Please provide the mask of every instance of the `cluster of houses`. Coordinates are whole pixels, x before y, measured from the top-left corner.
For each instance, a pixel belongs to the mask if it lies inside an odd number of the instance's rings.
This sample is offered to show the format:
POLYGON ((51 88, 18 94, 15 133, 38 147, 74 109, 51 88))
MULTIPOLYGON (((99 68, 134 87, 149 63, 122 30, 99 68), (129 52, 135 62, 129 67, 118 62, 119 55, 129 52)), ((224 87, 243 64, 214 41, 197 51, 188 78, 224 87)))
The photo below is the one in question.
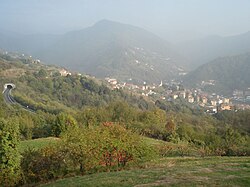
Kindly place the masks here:
POLYGON ((59 72, 61 76, 63 76, 72 75, 70 74, 72 73, 67 70, 63 68, 58 70, 60 71, 59 72))
POLYGON ((105 81, 107 81, 112 89, 124 89, 132 91, 135 93, 139 94, 143 96, 157 95, 156 94, 158 93, 154 91, 154 89, 160 86, 162 86, 162 82, 158 85, 152 84, 154 85, 149 85, 145 82, 144 81, 142 85, 138 85, 131 83, 131 80, 127 81, 129 82, 125 82, 119 83, 117 80, 117 79, 107 77, 106 79, 105 77, 105 81))
POLYGON ((203 92, 199 89, 193 89, 187 90, 183 88, 181 89, 183 90, 178 90, 178 85, 176 91, 175 91, 169 94, 168 97, 169 99, 173 99, 174 100, 178 98, 183 99, 190 103, 196 104, 204 108, 207 113, 212 113, 210 114, 216 113, 220 111, 227 110, 234 110, 234 106, 229 98, 224 97, 219 95, 213 94, 210 95, 210 94, 203 92))
POLYGON ((225 110, 235 110, 235 106, 231 103, 231 98, 227 98, 219 95, 214 94, 210 94, 203 92, 199 89, 184 89, 184 88, 180 83, 172 82, 168 84, 163 85, 162 80, 160 84, 147 85, 145 81, 142 85, 137 85, 130 83, 119 83, 116 79, 112 78, 105 78, 105 79, 113 89, 127 89, 139 94, 143 96, 153 96, 160 99, 169 101, 173 101, 177 99, 185 100, 186 101, 190 103, 198 105, 204 108, 204 110, 208 113, 212 114, 225 110), (160 90, 162 90, 159 92, 159 87, 163 87, 160 90))
POLYGON ((248 88, 244 90, 234 90, 233 93, 233 98, 237 100, 243 99, 250 100, 250 88, 248 88))
POLYGON ((217 113, 221 111, 228 110, 235 110, 233 111, 241 110, 250 109, 250 88, 247 89, 243 91, 244 90, 235 90, 230 98, 215 94, 216 93, 210 94, 203 92, 199 89, 182 90, 178 90, 178 86, 177 88, 176 86, 177 90, 169 94, 170 98, 175 100, 175 99, 179 98, 184 99, 188 102, 191 103, 196 104, 204 108, 206 112, 212 114, 217 113))

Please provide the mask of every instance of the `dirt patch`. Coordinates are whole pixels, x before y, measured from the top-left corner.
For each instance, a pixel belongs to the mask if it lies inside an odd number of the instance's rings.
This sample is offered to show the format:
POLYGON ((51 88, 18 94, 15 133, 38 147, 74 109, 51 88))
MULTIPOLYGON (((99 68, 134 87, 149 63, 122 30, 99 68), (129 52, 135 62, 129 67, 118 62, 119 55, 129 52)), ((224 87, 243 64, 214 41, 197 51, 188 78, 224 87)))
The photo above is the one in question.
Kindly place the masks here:
POLYGON ((150 176, 146 175, 142 175, 144 174, 137 176, 140 178, 146 178, 150 176))
POLYGON ((177 182, 177 180, 172 177, 165 177, 164 179, 160 180, 150 183, 144 184, 140 184, 133 187, 150 187, 164 185, 172 184, 177 182))
POLYGON ((199 169, 198 171, 204 173, 210 173, 215 172, 210 168, 201 168, 203 169, 199 169))
POLYGON ((237 176, 233 175, 229 175, 224 178, 226 179, 230 179, 239 178, 237 176))
POLYGON ((211 178, 207 177, 197 176, 185 176, 177 177, 173 177, 169 176, 171 177, 165 177, 164 179, 158 180, 154 182, 145 184, 141 184, 134 186, 137 187, 146 187, 163 186, 167 186, 171 184, 186 184, 188 182, 202 182, 207 181, 211 178))
POLYGON ((8 69, 4 71, 1 72, 1 76, 12 77, 18 77, 25 74, 25 70, 21 68, 15 68, 11 69, 8 69))
POLYGON ((242 169, 238 168, 224 168, 225 171, 240 171, 242 169))
POLYGON ((193 176, 188 179, 191 179, 193 181, 200 181, 198 182, 206 181, 210 179, 209 177, 197 176, 193 176))
POLYGON ((176 161, 171 161, 167 162, 157 163, 151 164, 145 167, 146 168, 156 168, 160 170, 162 170, 162 168, 171 168, 175 166, 176 165, 176 161))

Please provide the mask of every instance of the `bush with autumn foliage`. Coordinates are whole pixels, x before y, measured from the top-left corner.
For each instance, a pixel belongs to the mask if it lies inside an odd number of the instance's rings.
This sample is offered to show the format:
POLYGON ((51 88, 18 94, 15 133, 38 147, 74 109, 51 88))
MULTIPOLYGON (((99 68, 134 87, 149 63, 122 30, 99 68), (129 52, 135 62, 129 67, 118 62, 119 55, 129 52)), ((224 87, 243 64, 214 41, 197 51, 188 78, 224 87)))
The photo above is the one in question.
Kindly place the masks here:
POLYGON ((78 168, 81 173, 89 172, 89 171, 98 169, 105 170, 119 169, 133 163, 139 163, 140 161, 144 161, 152 156, 153 152, 152 148, 145 144, 140 136, 126 129, 118 124, 115 124, 111 122, 107 122, 97 127, 86 129, 76 129, 65 132, 62 136, 64 147, 70 155, 69 157, 73 160, 76 168, 78 168))
POLYGON ((156 156, 156 154, 152 147, 149 147, 140 136, 124 128, 118 124, 107 122, 97 127, 89 128, 70 127, 70 129, 62 133, 59 144, 51 146, 35 151, 34 150, 23 154, 22 168, 25 176, 25 180, 29 183, 35 183, 41 181, 47 181, 53 179, 62 177, 66 175, 91 173, 103 171, 109 171, 120 170, 130 165, 137 165, 156 156))

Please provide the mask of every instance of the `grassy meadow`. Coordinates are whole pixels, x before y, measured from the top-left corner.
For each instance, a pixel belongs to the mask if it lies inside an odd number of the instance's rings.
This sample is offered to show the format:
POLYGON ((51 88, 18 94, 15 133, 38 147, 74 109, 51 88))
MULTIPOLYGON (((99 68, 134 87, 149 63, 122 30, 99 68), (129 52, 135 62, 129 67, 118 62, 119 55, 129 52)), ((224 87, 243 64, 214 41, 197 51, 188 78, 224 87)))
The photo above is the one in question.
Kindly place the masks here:
MULTIPOLYGON (((139 166, 129 167, 128 170, 98 173, 81 176, 68 177, 46 184, 40 184, 44 187, 61 187, 75 186, 94 187, 98 186, 103 187, 114 187, 118 186, 127 187, 133 186, 140 187, 163 186, 250 186, 250 157, 184 157, 177 156, 171 157, 158 158, 139 166)), ((22 152, 28 149, 39 149, 51 144, 57 143, 60 139, 51 137, 49 138, 42 138, 33 140, 21 141, 20 151, 22 152)), ((173 148, 177 148, 178 144, 175 144, 149 138, 145 138, 145 142, 149 145, 157 146, 164 145, 172 146, 173 148)))
POLYGON ((25 140, 20 142, 19 150, 21 153, 28 149, 39 149, 47 146, 51 144, 55 144, 59 139, 54 137, 49 137, 45 138, 42 138, 29 140, 25 140))
POLYGON ((166 158, 154 160, 144 165, 144 168, 124 171, 105 173, 98 173, 90 175, 80 176, 58 180, 54 182, 40 186, 46 187, 77 186, 91 187, 93 186, 108 187, 112 187, 121 186, 126 187, 133 186, 140 187, 163 186, 250 186, 250 157, 207 157, 203 158, 199 157, 173 157, 169 158, 166 158))

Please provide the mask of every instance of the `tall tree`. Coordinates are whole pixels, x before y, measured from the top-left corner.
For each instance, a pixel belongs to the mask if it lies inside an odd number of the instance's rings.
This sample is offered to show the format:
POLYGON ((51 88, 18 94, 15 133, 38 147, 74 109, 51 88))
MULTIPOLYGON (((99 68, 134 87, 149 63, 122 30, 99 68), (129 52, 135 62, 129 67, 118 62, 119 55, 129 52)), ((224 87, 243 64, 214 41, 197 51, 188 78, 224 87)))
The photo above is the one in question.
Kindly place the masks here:
POLYGON ((20 154, 18 150, 19 140, 19 126, 17 122, 15 120, 11 121, 7 121, 1 118, 0 119, 0 186, 12 186, 17 185, 20 180, 20 170, 20 154))
POLYGON ((66 131, 70 128, 72 128, 77 127, 77 123, 75 119, 69 114, 63 113, 61 113, 57 115, 56 123, 53 125, 52 130, 54 135, 58 137, 61 133, 66 131))

